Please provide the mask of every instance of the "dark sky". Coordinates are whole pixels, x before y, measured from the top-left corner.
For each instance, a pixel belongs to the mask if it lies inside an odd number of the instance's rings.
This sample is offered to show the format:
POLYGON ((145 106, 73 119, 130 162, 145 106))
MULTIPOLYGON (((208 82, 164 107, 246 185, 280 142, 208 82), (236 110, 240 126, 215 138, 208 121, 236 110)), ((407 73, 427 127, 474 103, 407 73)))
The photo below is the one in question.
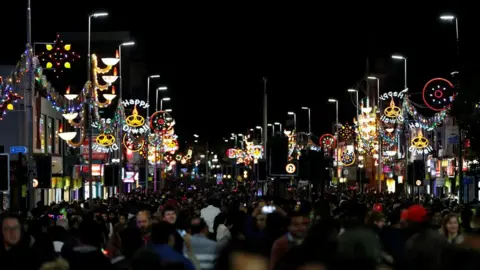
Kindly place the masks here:
MULTIPOLYGON (((194 132, 215 142, 233 132, 240 133, 262 122, 262 76, 269 78, 269 122, 284 122, 288 119, 287 111, 294 110, 298 113, 298 129, 307 129, 307 113, 300 110, 301 106, 311 106, 313 131, 317 136, 329 131, 335 118, 335 107, 327 102, 329 96, 340 100, 340 121, 351 121, 355 112, 350 97, 346 90, 359 84, 366 75, 367 57, 370 72, 384 75, 381 85, 382 91, 403 89, 403 66, 390 60, 391 53, 398 53, 408 57, 409 88, 412 93, 420 92, 425 82, 434 77, 445 77, 455 68, 455 25, 439 22, 438 15, 447 11, 460 15, 460 32, 465 63, 473 75, 479 72, 474 65, 478 61, 477 20, 480 14, 474 7, 438 6, 416 2, 390 1, 383 5, 368 4, 353 6, 347 2, 315 5, 196 5, 168 6, 158 1, 78 1, 80 6, 69 5, 70 1, 33 1, 33 40, 52 40, 56 32, 87 31, 87 13, 94 10, 109 11, 109 18, 95 21, 94 28, 99 31, 129 30, 138 44, 134 49, 146 60, 149 72, 162 74, 161 82, 168 85, 178 132, 188 141, 194 132)), ((23 51, 25 40, 25 0, 18 0, 3 6, 3 34, 1 62, 13 61, 11 55, 18 55, 23 51)))

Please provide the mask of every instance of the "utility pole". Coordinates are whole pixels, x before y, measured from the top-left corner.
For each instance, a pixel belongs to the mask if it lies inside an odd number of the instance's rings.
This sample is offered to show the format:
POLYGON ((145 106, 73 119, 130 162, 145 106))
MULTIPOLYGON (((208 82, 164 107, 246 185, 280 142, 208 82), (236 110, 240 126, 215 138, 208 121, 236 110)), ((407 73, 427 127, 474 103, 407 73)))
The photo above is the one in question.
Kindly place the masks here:
MULTIPOLYGON (((264 158, 267 159, 267 137, 268 131, 268 110, 267 83, 268 79, 265 77, 263 77, 264 87, 263 111, 263 133, 262 131, 263 139, 262 137, 263 142, 264 154, 264 158)), ((266 178, 268 178, 268 162, 265 162, 266 178)), ((261 179, 264 180, 268 180, 266 179, 261 179)))
POLYGON ((33 160, 33 110, 34 84, 33 56, 32 43, 32 33, 31 10, 31 0, 28 0, 27 13, 27 51, 28 79, 29 77, 28 85, 26 91, 26 97, 24 102, 26 109, 25 113, 27 129, 27 144, 28 148, 27 159, 27 165, 28 169, 27 176, 27 191, 28 189, 27 208, 32 209, 35 205, 35 197, 32 183, 33 181, 33 171, 34 167, 33 160))

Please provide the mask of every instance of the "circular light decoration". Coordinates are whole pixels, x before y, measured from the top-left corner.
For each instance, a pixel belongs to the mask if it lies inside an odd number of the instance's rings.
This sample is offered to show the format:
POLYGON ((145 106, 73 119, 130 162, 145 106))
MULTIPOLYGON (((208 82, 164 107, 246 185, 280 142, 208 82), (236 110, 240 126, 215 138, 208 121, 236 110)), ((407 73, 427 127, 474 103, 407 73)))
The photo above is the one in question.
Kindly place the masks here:
POLYGON ((355 153, 352 151, 345 149, 344 149, 341 154, 341 160, 344 166, 348 166, 346 167, 353 165, 355 162, 355 153))
POLYGON ((150 128, 155 132, 161 132, 168 128, 173 121, 173 119, 167 112, 163 111, 157 111, 150 116, 150 128))
POLYGON ((344 140, 348 140, 348 139, 352 138, 355 133, 355 132, 354 128, 347 123, 341 127, 338 132, 340 138, 344 140))
POLYGON ((331 134, 324 134, 320 137, 319 142, 319 144, 323 149, 330 150, 336 147, 336 140, 334 136, 331 134))
POLYGON ((141 150, 145 144, 145 141, 143 136, 137 134, 137 135, 125 133, 123 137, 123 141, 122 141, 126 149, 127 149, 133 152, 137 152, 141 150))
POLYGON ((294 174, 296 172, 296 168, 295 164, 291 163, 288 163, 285 168, 286 172, 289 174, 294 174))
POLYGON ((423 100, 427 107, 434 111, 441 111, 446 109, 450 107, 455 98, 456 94, 453 84, 449 81, 443 78, 434 78, 426 83, 423 89, 422 94, 423 100))

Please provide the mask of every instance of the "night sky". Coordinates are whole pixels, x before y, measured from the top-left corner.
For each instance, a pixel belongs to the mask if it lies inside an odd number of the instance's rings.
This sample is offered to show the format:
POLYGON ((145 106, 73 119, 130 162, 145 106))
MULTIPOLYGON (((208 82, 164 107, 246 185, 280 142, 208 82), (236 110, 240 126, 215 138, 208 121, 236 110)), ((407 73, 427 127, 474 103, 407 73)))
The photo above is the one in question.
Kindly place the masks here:
MULTIPOLYGON (((353 6, 345 2, 341 6, 331 3, 318 6, 242 5, 207 5, 172 7, 153 1, 81 1, 82 6, 76 7, 66 4, 75 1, 33 1, 33 40, 52 41, 56 32, 87 31, 87 14, 92 11, 109 11, 110 17, 95 21, 94 29, 98 31, 130 30, 138 46, 132 49, 146 61, 148 72, 161 74, 161 83, 168 85, 171 104, 177 124, 177 130, 183 140, 191 140, 194 133, 214 141, 219 141, 233 132, 242 133, 248 129, 262 124, 262 77, 268 77, 269 105, 269 122, 287 122, 287 111, 297 111, 298 130, 307 130, 307 113, 299 108, 303 106, 311 107, 313 133, 318 136, 331 130, 331 124, 335 119, 335 106, 326 102, 328 98, 338 98, 340 103, 340 122, 351 121, 355 111, 348 89, 357 86, 365 90, 363 80, 367 74, 367 58, 370 74, 382 76, 381 91, 403 90, 403 65, 390 59, 391 54, 397 53, 408 57, 408 82, 412 100, 420 102, 415 96, 430 78, 445 77, 456 68, 455 24, 438 21, 438 15, 449 12, 458 15, 460 19, 461 52, 466 82, 473 86, 465 92, 478 89, 475 79, 479 72, 480 44, 475 27, 480 14, 477 9, 470 7, 420 5, 398 1, 383 5, 353 6)), ((24 48, 26 36, 25 29, 26 0, 3 5, 3 37, 0 64, 13 64, 24 48)))

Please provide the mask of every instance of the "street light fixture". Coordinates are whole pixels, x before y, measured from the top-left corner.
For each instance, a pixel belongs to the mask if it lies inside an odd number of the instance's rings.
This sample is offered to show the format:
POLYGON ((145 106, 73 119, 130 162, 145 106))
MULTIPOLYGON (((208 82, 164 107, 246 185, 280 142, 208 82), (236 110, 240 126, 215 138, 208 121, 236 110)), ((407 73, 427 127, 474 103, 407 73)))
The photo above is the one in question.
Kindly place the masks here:
MULTIPOLYGON (((358 121, 360 107, 359 106, 359 91, 355 89, 348 89, 347 91, 351 93, 355 93, 356 95, 356 107, 357 115, 357 119, 358 121)), ((368 78, 370 78, 369 76, 368 78)))
POLYGON ((279 126, 280 134, 280 136, 283 130, 282 127, 282 124, 279 122, 275 122, 274 125, 278 125, 279 126))
POLYGON ((293 115, 294 119, 294 126, 295 132, 297 130, 296 119, 296 113, 294 112, 290 112, 292 111, 288 112, 288 115, 293 115))
POLYGON ((195 134, 192 135, 196 138, 199 138, 199 135, 195 134))
POLYGON ((164 101, 168 101, 172 100, 168 97, 165 97, 161 99, 160 104, 160 111, 164 110, 163 109, 163 103, 164 101))
POLYGON ((309 111, 308 112, 308 128, 309 138, 311 134, 311 109, 308 107, 301 107, 301 109, 309 111))
POLYGON ((401 60, 405 61, 404 62, 404 87, 407 88, 407 58, 400 55, 392 55, 392 59, 401 60))
POLYGON ((168 113, 172 112, 172 109, 165 109, 165 112, 170 112, 168 113))

